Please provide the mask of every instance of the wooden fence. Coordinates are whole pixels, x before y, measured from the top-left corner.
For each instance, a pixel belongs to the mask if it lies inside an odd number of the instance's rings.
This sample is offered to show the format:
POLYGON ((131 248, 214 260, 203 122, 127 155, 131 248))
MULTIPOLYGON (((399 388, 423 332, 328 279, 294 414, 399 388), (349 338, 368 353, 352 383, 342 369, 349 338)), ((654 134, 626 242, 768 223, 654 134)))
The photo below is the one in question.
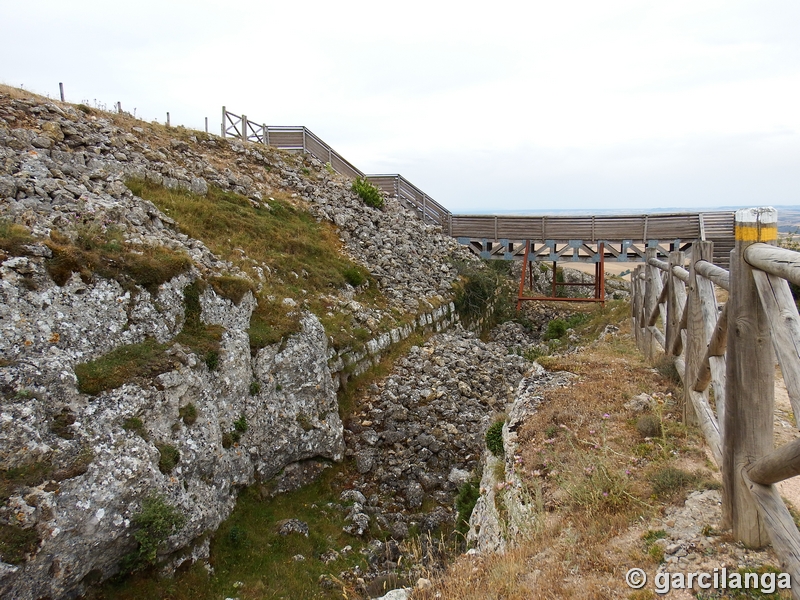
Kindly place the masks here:
POLYGON ((441 226, 446 233, 449 228, 450 211, 437 202, 399 174, 387 175, 367 175, 353 165, 320 138, 304 126, 269 126, 255 122, 244 115, 239 115, 229 112, 223 105, 221 132, 222 137, 232 137, 251 142, 263 144, 286 150, 307 153, 328 164, 337 172, 354 179, 364 177, 381 190, 399 199, 415 210, 418 216, 426 222, 441 226))
POLYGON ((787 282, 800 285, 800 253, 776 247, 777 233, 777 213, 773 208, 742 209, 735 213, 735 245, 730 254, 729 271, 713 264, 713 242, 696 241, 690 252, 672 251, 666 262, 655 258, 655 249, 649 249, 646 263, 637 267, 632 275, 632 312, 635 338, 641 351, 652 361, 662 352, 672 357, 684 384, 684 420, 699 425, 722 473, 724 522, 736 539, 751 547, 760 547, 771 541, 785 571, 791 574, 794 599, 800 599, 800 534, 774 484, 800 474, 800 438, 777 449, 773 448, 774 382, 776 356, 785 381, 796 422, 800 422, 800 317, 787 282))

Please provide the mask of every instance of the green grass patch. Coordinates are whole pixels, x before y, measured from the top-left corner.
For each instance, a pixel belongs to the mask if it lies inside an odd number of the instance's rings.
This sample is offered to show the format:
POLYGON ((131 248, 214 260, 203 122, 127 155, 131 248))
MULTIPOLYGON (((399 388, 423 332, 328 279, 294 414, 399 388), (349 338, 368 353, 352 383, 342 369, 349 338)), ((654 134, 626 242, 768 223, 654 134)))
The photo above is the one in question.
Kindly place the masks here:
POLYGON ((80 392, 93 395, 99 394, 103 391, 116 388, 137 377, 145 377, 152 378, 173 368, 173 362, 164 355, 164 350, 169 346, 157 342, 154 338, 148 338, 140 343, 121 346, 95 360, 76 365, 75 372, 78 379, 78 388, 80 392))
POLYGON ((19 565, 26 561, 26 555, 31 554, 37 549, 40 539, 34 528, 26 529, 17 526, 5 524, 0 524, 0 556, 3 562, 19 565))
POLYGON ((30 234, 30 231, 26 227, 12 223, 4 219, 0 219, 0 249, 6 254, 12 256, 21 256, 27 254, 25 246, 31 244, 35 241, 30 234))
MULTIPOLYGON (((349 587, 344 597, 341 584, 328 588, 320 585, 320 576, 328 576, 334 581, 341 572, 358 565, 366 572, 367 562, 361 551, 366 544, 363 540, 343 532, 345 512, 334 507, 329 507, 327 503, 339 503, 340 485, 337 475, 341 467, 326 469, 319 480, 299 490, 265 500, 257 485, 242 491, 232 516, 221 525, 212 538, 210 562, 215 571, 211 575, 199 564, 176 574, 174 578, 160 577, 155 568, 104 584, 90 598, 110 600, 137 600, 141 598, 156 600, 216 600, 220 598, 235 597, 245 600, 261 598, 336 599, 357 597, 349 587), (309 537, 294 533, 282 537, 278 532, 281 522, 286 519, 297 519, 309 525, 309 537), (330 550, 340 551, 349 544, 352 550, 327 564, 320 557, 330 550), (304 561, 293 560, 296 555, 304 556, 304 561)), ((150 550, 145 557, 154 556, 150 550)))
POLYGON ((655 496, 660 499, 671 499, 683 493, 684 491, 698 483, 699 479, 697 475, 688 472, 671 466, 660 467, 650 474, 649 479, 655 496))
POLYGON ((180 461, 180 452, 176 447, 169 444, 155 444, 160 454, 159 463, 159 469, 164 474, 170 474, 180 461))
MULTIPOLYGON (((76 365, 75 372, 78 379, 78 389, 83 393, 95 395, 107 390, 114 389, 137 377, 152 379, 158 375, 171 370, 177 366, 173 358, 164 353, 171 344, 160 344, 153 338, 148 338, 140 343, 121 346, 94 360, 76 365)), ((220 341, 223 331, 221 326, 204 324, 201 320, 200 296, 202 284, 196 281, 184 288, 184 307, 185 319, 183 328, 173 341, 190 347, 207 365, 210 370, 214 370, 218 364, 220 341)))
POLYGON ((112 228, 103 229, 96 226, 87 226, 80 230, 74 240, 53 230, 47 244, 54 256, 46 261, 47 270, 57 285, 62 286, 69 280, 73 273, 79 273, 84 283, 89 283, 94 275, 115 280, 125 287, 137 285, 146 289, 153 294, 157 293, 157 287, 190 268, 191 260, 187 254, 161 246, 144 246, 129 244, 124 241, 120 232, 112 228))
MULTIPOLYGON (((276 193, 276 199, 269 201, 268 206, 254 207, 248 199, 210 186, 208 196, 199 196, 185 191, 173 190, 143 180, 130 180, 126 183, 133 193, 152 202, 178 223, 179 230, 189 236, 203 241, 212 252, 234 263, 257 279, 256 266, 270 270, 266 281, 257 297, 258 304, 251 318, 249 333, 252 353, 299 331, 299 311, 283 304, 283 298, 290 297, 299 302, 306 298, 311 310, 320 317, 327 333, 346 345, 354 339, 350 333, 356 325, 351 319, 340 320, 338 307, 326 307, 318 297, 344 287, 345 283, 356 285, 371 284, 356 297, 358 301, 371 306, 384 306, 385 302, 368 272, 343 255, 336 228, 328 222, 319 222, 310 214, 276 193), (242 259, 241 249, 249 260, 242 259)), ((242 280, 231 277, 209 282, 219 293, 234 300, 243 296, 250 287, 242 280)))
POLYGON ((189 403, 179 408, 179 416, 187 426, 191 426, 196 422, 198 414, 196 407, 193 403, 189 403))

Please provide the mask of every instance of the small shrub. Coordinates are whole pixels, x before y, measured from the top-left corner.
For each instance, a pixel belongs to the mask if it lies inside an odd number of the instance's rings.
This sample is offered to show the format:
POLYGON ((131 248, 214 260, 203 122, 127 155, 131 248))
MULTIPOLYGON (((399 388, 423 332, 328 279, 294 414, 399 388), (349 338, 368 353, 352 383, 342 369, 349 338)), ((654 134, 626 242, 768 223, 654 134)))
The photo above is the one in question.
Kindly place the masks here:
POLYGON ((255 380, 251 382, 249 390, 251 396, 255 396, 259 394, 261 390, 261 385, 259 381, 255 380))
POLYGON ((82 112, 88 115, 92 114, 94 111, 88 106, 82 103, 78 104, 76 108, 82 112))
POLYGON ((159 470, 164 474, 170 474, 174 469, 180 460, 180 453, 177 448, 169 444, 157 444, 156 446, 160 453, 159 466, 159 470))
POLYGON ((140 418, 136 417, 129 417, 124 420, 122 426, 126 431, 131 431, 135 433, 144 438, 145 436, 145 430, 143 422, 140 418))
POLYGON ((132 518, 132 523, 136 529, 133 535, 138 544, 138 548, 123 559, 123 570, 129 572, 151 564, 155 564, 159 547, 168 537, 181 529, 186 522, 186 518, 179 509, 168 504, 162 496, 153 495, 144 499, 141 510, 132 518))
POLYGON ((240 415, 240 417, 233 423, 235 431, 243 434, 243 433, 247 432, 248 428, 248 424, 245 415, 240 415))
POLYGON ((378 209, 382 209, 384 205, 384 199, 379 189, 373 185, 365 178, 356 178, 351 186, 351 190, 359 196, 366 205, 378 209))
POLYGON ((672 498, 681 493, 690 486, 695 484, 698 480, 697 476, 677 468, 666 466, 658 469, 650 475, 649 479, 655 496, 662 499, 667 499, 672 498))
POLYGON ((639 417, 636 424, 637 430, 642 437, 647 438, 653 438, 660 437, 663 431, 661 421, 658 416, 651 414, 646 414, 639 417))
POLYGON ((219 353, 215 350, 209 350, 206 354, 205 359, 205 363, 210 371, 216 370, 219 364, 219 353))
POLYGON ((237 548, 241 547, 245 545, 247 541, 247 533, 246 529, 237 525, 233 525, 228 532, 227 536, 229 543, 233 546, 237 548))
POLYGON ((466 481, 460 488, 457 496, 455 502, 457 513, 456 530, 464 536, 469 529, 469 519, 480 495, 479 487, 475 481, 466 481))
POLYGON ((499 457, 504 456, 504 449, 502 433, 503 426, 505 422, 504 420, 497 420, 487 430, 485 437, 487 447, 494 456, 499 457))
POLYGON ((543 339, 547 341, 562 338, 565 334, 567 329, 567 325, 565 321, 561 319, 554 319, 549 322, 545 333, 543 339))
POLYGON ((197 409, 193 403, 189 403, 179 408, 179 415, 186 425, 189 426, 193 425, 197 419, 197 409))
POLYGON ((347 283, 353 287, 357 287, 361 285, 366 281, 366 277, 358 267, 353 266, 351 267, 347 267, 342 270, 342 275, 347 283))
POLYGON ((231 432, 223 432, 221 438, 222 447, 225 449, 229 449, 233 445, 234 441, 233 436, 231 432))

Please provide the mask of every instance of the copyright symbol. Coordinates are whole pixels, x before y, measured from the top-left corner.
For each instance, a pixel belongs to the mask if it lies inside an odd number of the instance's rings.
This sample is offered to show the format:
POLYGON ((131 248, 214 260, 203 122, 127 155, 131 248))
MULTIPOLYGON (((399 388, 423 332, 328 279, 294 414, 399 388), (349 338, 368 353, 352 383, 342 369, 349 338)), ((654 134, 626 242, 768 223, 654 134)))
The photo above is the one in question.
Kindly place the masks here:
POLYGON ((626 574, 626 582, 629 587, 633 589, 641 589, 646 585, 647 581, 647 576, 643 569, 637 568, 631 568, 626 574))

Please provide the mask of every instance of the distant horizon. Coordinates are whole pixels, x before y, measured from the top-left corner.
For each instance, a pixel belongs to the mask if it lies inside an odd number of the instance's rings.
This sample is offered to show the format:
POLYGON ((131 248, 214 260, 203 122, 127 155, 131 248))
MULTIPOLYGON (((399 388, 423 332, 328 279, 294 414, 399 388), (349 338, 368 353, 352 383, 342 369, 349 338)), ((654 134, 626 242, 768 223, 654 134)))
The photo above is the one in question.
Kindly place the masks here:
MULTIPOLYGON (((587 209, 550 209, 545 211, 537 210, 523 210, 519 209, 476 211, 466 213, 450 211, 454 214, 466 216, 470 215, 527 216, 572 215, 576 216, 597 214, 632 215, 651 214, 655 213, 694 214, 705 212, 724 212, 756 207, 752 205, 731 205, 727 206, 694 208, 690 209, 679 207, 658 207, 637 211, 625 208, 587 209)), ((800 211, 800 205, 762 205, 777 209, 779 220, 781 209, 785 210, 800 211)))

